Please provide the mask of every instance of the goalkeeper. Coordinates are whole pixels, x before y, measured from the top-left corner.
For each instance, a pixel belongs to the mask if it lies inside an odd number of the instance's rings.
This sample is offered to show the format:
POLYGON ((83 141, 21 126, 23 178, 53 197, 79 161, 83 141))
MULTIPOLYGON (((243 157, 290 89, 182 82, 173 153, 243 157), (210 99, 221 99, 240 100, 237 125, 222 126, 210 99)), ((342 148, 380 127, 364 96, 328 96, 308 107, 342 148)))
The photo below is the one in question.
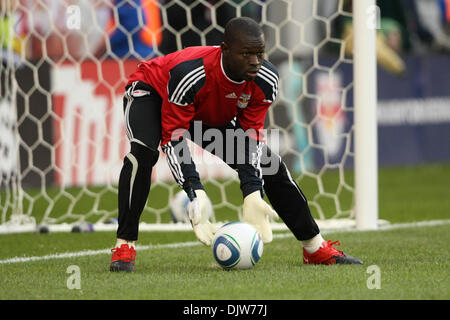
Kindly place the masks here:
POLYGON ((217 147, 210 151, 220 157, 231 167, 237 171, 244 200, 242 220, 252 225, 259 231, 264 242, 273 241, 270 220, 279 216, 302 244, 304 264, 362 264, 360 260, 345 254, 334 247, 337 242, 325 241, 311 214, 305 197, 293 179, 281 158, 266 146, 262 132, 267 111, 276 98, 278 90, 278 74, 276 68, 264 58, 265 38, 261 28, 253 19, 242 17, 230 20, 225 27, 224 40, 221 46, 207 46, 191 47, 160 57, 139 64, 136 71, 130 76, 124 99, 124 109, 126 130, 131 146, 130 152, 125 157, 119 180, 118 199, 119 214, 116 245, 112 250, 110 271, 133 271, 136 253, 135 242, 138 238, 139 221, 150 191, 152 169, 159 157, 159 145, 167 156, 169 166, 176 181, 185 191, 189 198, 188 213, 195 235, 204 245, 210 245, 216 229, 208 220, 207 207, 208 198, 187 146, 186 137, 193 137, 193 142, 204 148, 208 147, 207 141, 195 137, 204 137, 206 133, 220 133, 223 141, 222 148, 217 147), (264 191, 275 211, 263 199, 264 191))

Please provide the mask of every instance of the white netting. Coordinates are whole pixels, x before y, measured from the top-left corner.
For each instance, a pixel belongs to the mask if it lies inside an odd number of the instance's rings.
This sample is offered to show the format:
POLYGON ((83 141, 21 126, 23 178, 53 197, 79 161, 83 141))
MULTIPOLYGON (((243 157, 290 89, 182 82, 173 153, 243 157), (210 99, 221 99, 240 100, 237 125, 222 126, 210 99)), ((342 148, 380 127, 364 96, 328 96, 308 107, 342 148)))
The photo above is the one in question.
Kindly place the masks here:
MULTIPOLYGON (((352 217, 353 204, 352 95, 352 60, 345 56, 344 42, 341 36, 342 27, 351 16, 343 0, 174 0, 170 1, 140 0, 8 0, 2 1, 1 14, 2 69, 1 73, 0 130, 0 227, 39 224, 71 224, 85 221, 104 223, 117 216, 117 182, 123 159, 129 148, 123 125, 122 96, 127 76, 134 70, 139 59, 147 59, 193 45, 220 45, 225 24, 230 18, 241 15, 250 16, 262 24, 267 40, 267 58, 278 67, 280 75, 280 96, 267 115, 266 128, 278 128, 281 134, 276 146, 308 199, 314 216, 320 220, 352 217)), ((242 200, 235 172, 216 161, 206 161, 196 164, 215 208, 215 220, 236 220, 242 200)), ((142 217, 143 221, 151 224, 170 223, 169 204, 180 188, 174 183, 165 159, 161 157, 153 174, 153 183, 148 204, 142 217)), ((199 158, 205 157, 201 150, 195 150, 199 158)))

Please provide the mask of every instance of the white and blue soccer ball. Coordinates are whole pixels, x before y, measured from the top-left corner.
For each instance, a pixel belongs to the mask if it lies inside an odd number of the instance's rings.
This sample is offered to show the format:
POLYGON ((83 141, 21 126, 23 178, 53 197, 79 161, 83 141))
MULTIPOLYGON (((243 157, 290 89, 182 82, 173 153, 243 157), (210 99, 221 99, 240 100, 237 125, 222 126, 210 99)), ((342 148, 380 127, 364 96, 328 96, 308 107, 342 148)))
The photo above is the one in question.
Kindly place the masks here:
POLYGON ((213 255, 218 264, 225 269, 251 269, 260 259, 263 252, 263 243, 258 231, 252 225, 242 222, 230 222, 218 229, 213 239, 212 244, 213 255))

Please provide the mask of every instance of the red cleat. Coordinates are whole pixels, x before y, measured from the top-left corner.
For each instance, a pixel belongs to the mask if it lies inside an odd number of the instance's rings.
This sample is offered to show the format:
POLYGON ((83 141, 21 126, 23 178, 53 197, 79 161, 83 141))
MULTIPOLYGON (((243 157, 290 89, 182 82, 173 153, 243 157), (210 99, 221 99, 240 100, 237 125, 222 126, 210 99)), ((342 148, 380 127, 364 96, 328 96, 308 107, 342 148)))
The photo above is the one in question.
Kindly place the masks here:
POLYGON ((346 254, 341 251, 337 250, 333 245, 340 245, 340 241, 331 242, 331 240, 326 241, 322 242, 322 247, 315 252, 311 254, 304 249, 303 250, 303 264, 322 264, 326 265, 333 264, 363 264, 363 262, 359 259, 346 254))
POLYGON ((136 253, 135 249, 133 247, 129 247, 128 244, 122 244, 119 249, 118 247, 111 249, 112 255, 110 267, 110 271, 117 272, 121 271, 125 271, 130 272, 135 270, 134 266, 136 253))

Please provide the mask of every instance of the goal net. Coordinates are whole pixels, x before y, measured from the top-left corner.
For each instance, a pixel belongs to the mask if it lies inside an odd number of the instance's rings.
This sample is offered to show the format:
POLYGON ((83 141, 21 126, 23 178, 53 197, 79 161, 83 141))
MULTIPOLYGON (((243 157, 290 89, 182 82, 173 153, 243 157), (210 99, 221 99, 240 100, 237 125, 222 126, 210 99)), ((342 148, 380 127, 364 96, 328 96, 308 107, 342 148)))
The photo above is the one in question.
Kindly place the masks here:
MULTIPOLYGON (((291 174, 307 196, 313 215, 322 227, 350 226, 354 220, 353 125, 353 61, 345 46, 345 28, 351 21, 352 14, 347 1, 331 0, 140 0, 15 0, 5 0, 1 6, 1 34, 2 52, 0 118, 0 232, 33 231, 39 225, 47 225, 56 230, 70 230, 71 226, 86 222, 94 224, 95 228, 113 228, 117 214, 117 182, 123 159, 129 147, 124 128, 122 101, 127 76, 134 70, 139 62, 189 46, 221 44, 225 23, 234 16, 250 16, 262 25, 266 36, 266 56, 279 70, 280 90, 278 99, 269 110, 266 122, 271 147, 278 150, 290 169, 291 174), (278 132, 277 138, 270 139, 270 132, 278 132)), ((214 210, 213 221, 232 221, 239 219, 242 197, 236 173, 211 155, 193 146, 193 156, 214 210)), ((185 225, 174 222, 172 205, 180 189, 174 182, 163 153, 153 171, 151 192, 141 220, 145 227, 165 230, 185 225)), ((273 226, 282 228, 283 224, 279 221, 273 226)))

